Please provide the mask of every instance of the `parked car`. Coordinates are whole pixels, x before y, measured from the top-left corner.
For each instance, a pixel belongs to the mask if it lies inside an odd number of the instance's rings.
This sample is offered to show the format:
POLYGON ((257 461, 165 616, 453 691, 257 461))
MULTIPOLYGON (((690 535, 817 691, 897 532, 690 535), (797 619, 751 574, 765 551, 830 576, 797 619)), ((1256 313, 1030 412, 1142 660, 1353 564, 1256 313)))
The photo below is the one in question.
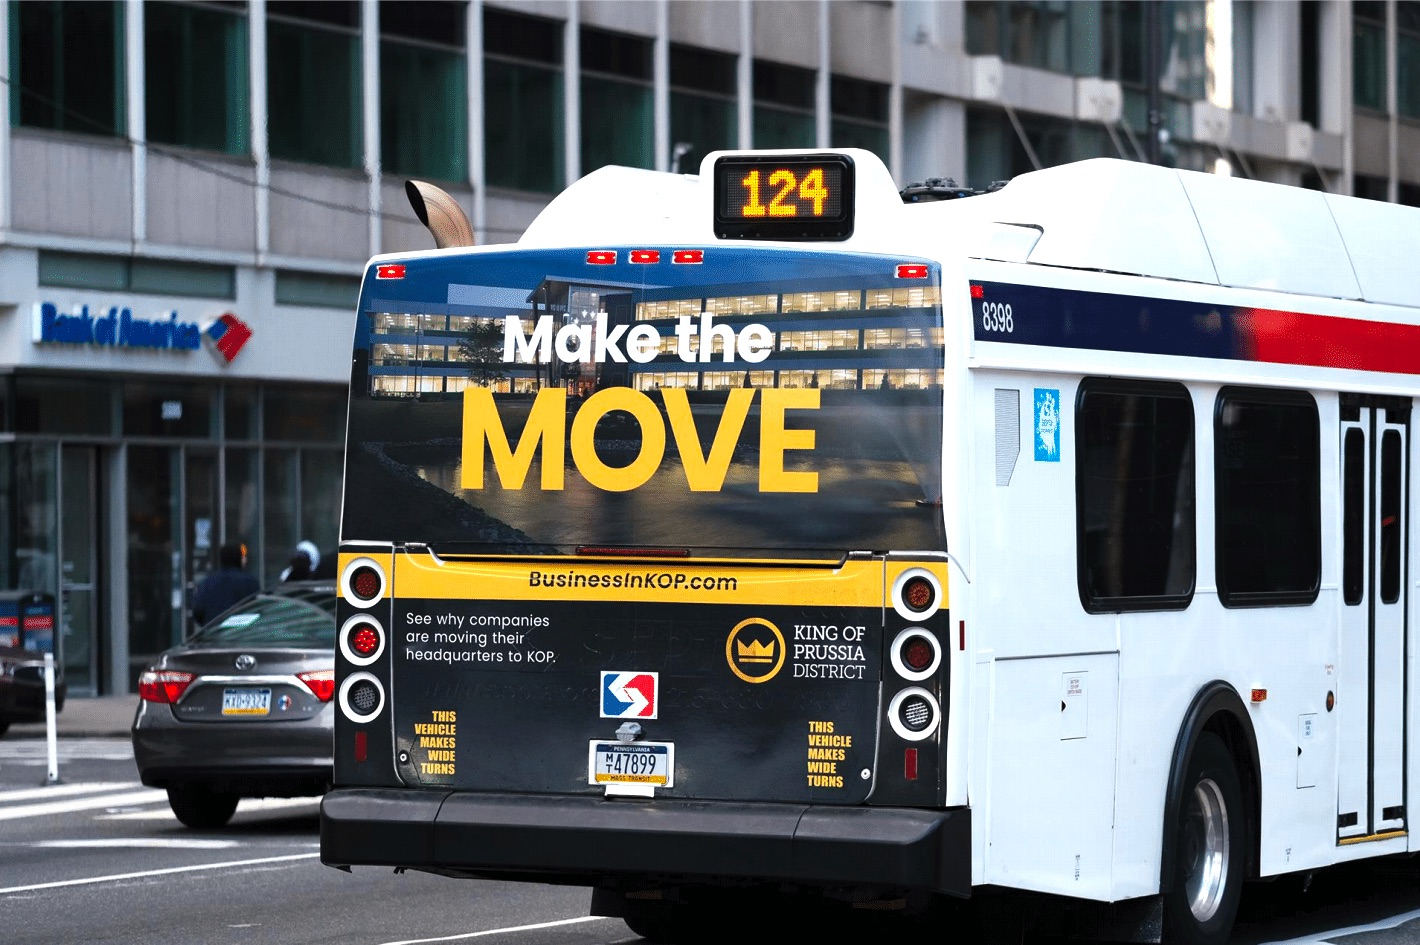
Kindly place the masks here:
POLYGON ((139 677, 140 702, 132 728, 135 759, 144 785, 166 789, 172 811, 188 828, 211 829, 227 824, 242 797, 320 796, 328 787, 332 776, 335 615, 336 591, 332 582, 294 582, 252 595, 203 626, 187 641, 166 651, 139 677))
MULTIPOLYGON (((0 737, 15 723, 43 722, 46 714, 45 703, 44 661, 43 654, 36 651, 0 646, 0 737)), ((58 664, 56 662, 55 696, 56 712, 62 709, 65 701, 66 687, 58 664)))

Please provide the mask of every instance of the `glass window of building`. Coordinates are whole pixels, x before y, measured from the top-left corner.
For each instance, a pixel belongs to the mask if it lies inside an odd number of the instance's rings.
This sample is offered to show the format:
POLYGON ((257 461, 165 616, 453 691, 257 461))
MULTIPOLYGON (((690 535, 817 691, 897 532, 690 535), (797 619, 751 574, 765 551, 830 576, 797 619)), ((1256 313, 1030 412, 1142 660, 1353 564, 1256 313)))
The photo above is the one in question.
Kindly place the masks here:
POLYGON ((19 376, 14 379, 14 432, 46 434, 112 435, 115 429, 116 401, 113 384, 107 381, 74 378, 19 376))
POLYGON ((563 25, 555 21, 483 8, 485 139, 486 180, 489 186, 553 194, 565 185, 565 168, 563 98, 563 25))
POLYGON ((11 120, 14 125, 121 137, 125 132, 124 20, 122 4, 108 0, 72 0, 68 2, 27 2, 10 4, 10 60, 12 72, 20 81, 11 84, 11 120))
POLYGON ((1252 114, 1255 100, 1254 69, 1255 0, 1235 0, 1232 4, 1232 38, 1233 60, 1232 79, 1233 83, 1232 108, 1242 114, 1252 114))
POLYGON ((584 27, 580 34, 581 89, 581 171, 585 174, 609 164, 646 168, 653 167, 652 43, 649 39, 584 27))
POLYGON ((279 304, 324 307, 346 310, 353 310, 356 304, 360 287, 359 277, 281 270, 277 270, 275 282, 275 301, 279 304))
POLYGON ((1385 81, 1386 41, 1385 4, 1380 0, 1359 0, 1352 5, 1353 19, 1353 99, 1356 106, 1383 112, 1386 107, 1385 81))
POLYGON ((813 148, 816 143, 815 107, 816 103, 816 73, 812 70, 757 59, 753 64, 753 143, 755 148, 813 148))
POLYGON ((678 170, 683 173, 696 173, 705 154, 715 150, 734 148, 737 144, 736 75, 735 56, 674 44, 670 51, 670 116, 673 157, 679 153, 678 170), (682 152, 680 147, 689 145, 689 149, 682 152))
POLYGON ((1420 118, 1420 4, 1399 1, 1396 6, 1397 38, 1396 61, 1396 106, 1399 115, 1410 118, 1420 118))
POLYGON ((966 27, 968 52, 973 55, 997 55, 1012 63, 1059 72, 1070 72, 1068 8, 1072 5, 1060 0, 970 0, 966 4, 966 27))
POLYGON ((392 174, 462 182, 468 179, 467 86, 465 50, 465 3, 442 0, 382 0, 380 7, 380 88, 381 158, 383 169, 392 174))
POLYGON ((363 162, 362 108, 359 3, 349 2, 307 2, 301 0, 274 0, 267 4, 268 120, 269 148, 272 158, 339 167, 361 167, 363 162))
POLYGON ((151 141, 240 155, 247 154, 249 122, 247 20, 242 9, 150 0, 144 4, 146 91, 146 130, 151 141))
POLYGON ((183 437, 207 438, 213 435, 215 403, 211 389, 195 385, 180 385, 135 381, 124 384, 123 394, 123 433, 128 436, 183 437))
MULTIPOLYGON (((1005 180, 1034 169, 1031 159, 1015 130, 1004 113, 993 109, 973 108, 967 110, 967 179, 972 186, 983 187, 997 180, 1005 180)), ((1021 114, 1019 118, 1025 135, 1041 164, 1047 167, 1095 157, 1118 156, 1102 127, 1091 123, 1078 123, 1046 116, 1021 114)))
POLYGON ((222 299, 235 299, 235 268, 226 265, 170 261, 131 257, 107 256, 40 250, 38 264, 38 283, 45 286, 134 292, 222 299))
POLYGON ((1193 409, 1187 390, 1182 385, 1088 380, 1081 385, 1076 407, 1078 583, 1082 604, 1090 612, 1180 609, 1191 600, 1195 576, 1195 513, 1193 409))
POLYGON ((343 442, 347 410, 347 393, 345 388, 316 388, 309 385, 299 386, 284 386, 270 385, 265 389, 262 401, 262 430, 266 440, 321 442, 343 442))
POLYGON ((832 145, 836 147, 856 147, 871 151, 887 162, 889 158, 888 136, 889 88, 883 84, 834 74, 831 78, 830 95, 832 117, 831 130, 832 145))

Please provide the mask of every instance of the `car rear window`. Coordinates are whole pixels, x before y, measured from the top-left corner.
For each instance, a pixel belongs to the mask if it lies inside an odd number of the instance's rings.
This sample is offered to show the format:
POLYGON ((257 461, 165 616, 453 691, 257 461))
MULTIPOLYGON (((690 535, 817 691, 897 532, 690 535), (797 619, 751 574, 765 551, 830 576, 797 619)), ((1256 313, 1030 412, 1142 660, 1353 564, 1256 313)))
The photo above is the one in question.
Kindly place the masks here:
POLYGON ((269 595, 259 595, 228 612, 199 631, 189 643, 197 645, 225 646, 230 645, 265 645, 333 648, 335 633, 333 610, 335 598, 329 597, 330 608, 322 607, 317 600, 301 600, 269 595))

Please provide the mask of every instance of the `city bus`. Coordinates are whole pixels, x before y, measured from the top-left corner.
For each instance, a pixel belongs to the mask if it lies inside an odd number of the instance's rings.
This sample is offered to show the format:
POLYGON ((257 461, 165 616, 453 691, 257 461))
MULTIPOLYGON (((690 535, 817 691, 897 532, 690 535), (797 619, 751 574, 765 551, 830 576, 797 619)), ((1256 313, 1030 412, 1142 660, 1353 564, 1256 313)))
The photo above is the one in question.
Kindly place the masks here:
POLYGON ((1224 943, 1246 882, 1420 848, 1408 830, 1418 706, 1408 695, 1417 625, 1414 400, 1420 393, 1420 211, 1299 188, 1105 159, 1027 173, 986 194, 935 186, 900 192, 879 158, 862 150, 714 152, 693 176, 606 167, 569 186, 512 245, 469 246, 467 221, 441 222, 413 198, 443 248, 374 258, 365 273, 354 335, 341 534, 334 784, 321 810, 322 862, 591 887, 593 909, 656 941, 675 941, 755 896, 810 895, 855 909, 909 912, 972 899, 1024 896, 1116 939, 1224 943))

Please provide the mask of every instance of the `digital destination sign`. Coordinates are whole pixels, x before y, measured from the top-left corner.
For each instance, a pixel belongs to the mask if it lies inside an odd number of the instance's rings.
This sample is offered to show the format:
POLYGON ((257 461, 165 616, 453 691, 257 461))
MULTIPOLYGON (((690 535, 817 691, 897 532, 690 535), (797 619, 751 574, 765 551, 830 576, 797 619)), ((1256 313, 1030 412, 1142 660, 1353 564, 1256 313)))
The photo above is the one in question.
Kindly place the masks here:
POLYGON ((766 157, 723 157, 716 161, 714 172, 715 234, 718 238, 790 240, 844 240, 853 233, 854 166, 851 158, 841 154, 809 154, 766 157))

